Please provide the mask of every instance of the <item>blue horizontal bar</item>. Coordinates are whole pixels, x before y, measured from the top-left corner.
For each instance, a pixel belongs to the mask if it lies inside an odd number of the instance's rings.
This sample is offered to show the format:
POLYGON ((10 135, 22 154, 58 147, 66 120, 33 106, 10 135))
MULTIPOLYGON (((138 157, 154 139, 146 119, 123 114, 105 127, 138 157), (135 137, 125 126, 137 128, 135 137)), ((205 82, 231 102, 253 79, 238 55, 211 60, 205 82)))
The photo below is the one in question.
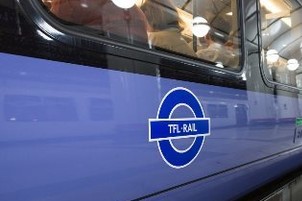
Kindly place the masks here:
POLYGON ((189 136, 192 137, 199 135, 204 135, 209 134, 210 120, 206 118, 196 118, 192 119, 153 119, 149 120, 150 136, 150 140, 153 141, 162 139, 173 138, 184 138, 189 136))

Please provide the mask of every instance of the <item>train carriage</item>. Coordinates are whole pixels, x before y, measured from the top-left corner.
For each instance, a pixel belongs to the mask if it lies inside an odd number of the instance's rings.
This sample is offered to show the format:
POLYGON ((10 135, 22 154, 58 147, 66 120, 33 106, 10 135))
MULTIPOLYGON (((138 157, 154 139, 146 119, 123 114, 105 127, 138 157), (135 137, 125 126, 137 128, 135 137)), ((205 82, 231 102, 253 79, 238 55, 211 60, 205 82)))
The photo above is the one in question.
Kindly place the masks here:
MULTIPOLYGON (((302 164, 302 149, 301 64, 302 54, 301 13, 302 3, 297 0, 224 0, 218 1, 202 0, 0 0, 0 201, 23 201, 46 200, 50 201, 85 200, 242 200, 263 198, 270 192, 260 193, 259 189, 300 171, 302 164)), ((292 194, 298 201, 300 195, 292 194)))

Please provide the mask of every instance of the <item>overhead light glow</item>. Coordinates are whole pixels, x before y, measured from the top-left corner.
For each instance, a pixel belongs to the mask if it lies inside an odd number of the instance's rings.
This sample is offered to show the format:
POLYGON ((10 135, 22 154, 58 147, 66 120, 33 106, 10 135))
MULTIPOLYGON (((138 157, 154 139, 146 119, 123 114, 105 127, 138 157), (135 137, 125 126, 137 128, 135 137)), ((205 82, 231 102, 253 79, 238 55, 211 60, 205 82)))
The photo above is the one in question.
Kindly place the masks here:
POLYGON ((266 14, 266 19, 273 19, 282 18, 281 20, 290 27, 292 26, 290 15, 290 11, 288 7, 281 1, 271 0, 260 0, 262 6, 263 6, 270 12, 271 12, 270 14, 266 14))
POLYGON ((271 49, 267 51, 267 53, 266 58, 269 63, 273 63, 277 61, 278 61, 279 57, 279 56, 278 52, 274 49, 271 49))
POLYGON ((203 37, 209 32, 210 28, 209 24, 208 24, 207 20, 202 17, 198 17, 200 16, 193 18, 193 26, 192 30, 193 34, 197 37, 203 37))
POLYGON ((81 3, 81 5, 80 3, 81 7, 86 8, 88 8, 88 4, 86 3, 81 3))
POLYGON ((128 9, 134 6, 136 2, 136 0, 112 0, 113 3, 117 6, 124 9, 128 9))
POLYGON ((288 70, 293 71, 297 70, 297 69, 299 66, 299 64, 297 60, 295 59, 289 59, 287 63, 287 66, 288 70))
POLYGON ((215 66, 219 68, 224 68, 223 64, 221 63, 223 62, 217 62, 215 66))

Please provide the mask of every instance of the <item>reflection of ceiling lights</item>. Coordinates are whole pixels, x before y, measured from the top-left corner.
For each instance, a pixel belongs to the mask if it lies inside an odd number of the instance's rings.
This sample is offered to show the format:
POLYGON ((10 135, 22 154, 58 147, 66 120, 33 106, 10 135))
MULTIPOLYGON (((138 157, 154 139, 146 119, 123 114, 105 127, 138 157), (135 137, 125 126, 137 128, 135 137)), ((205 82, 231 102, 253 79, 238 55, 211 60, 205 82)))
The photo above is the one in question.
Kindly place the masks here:
POLYGON ((292 24, 290 16, 290 12, 291 8, 285 3, 281 0, 260 0, 262 6, 263 6, 270 12, 271 12, 270 14, 266 14, 266 19, 273 19, 282 18, 281 20, 290 27, 291 27, 292 24))
POLYGON ((49 41, 50 41, 54 40, 47 35, 41 31, 39 30, 37 30, 37 33, 43 38, 49 41))
POLYGON ((220 68, 224 68, 223 63, 221 62, 217 62, 215 66, 220 68))
POLYGON ((287 66, 288 70, 293 71, 297 70, 297 69, 299 66, 299 64, 297 60, 295 59, 289 59, 287 63, 287 66))
POLYGON ((207 20, 202 17, 198 17, 200 16, 193 18, 193 26, 192 31, 194 35, 198 37, 202 37, 206 35, 209 32, 210 28, 209 24, 208 24, 207 20))
POLYGON ((146 0, 137 0, 136 3, 137 6, 140 7, 144 4, 146 0))
POLYGON ((269 63, 273 63, 277 61, 278 61, 279 57, 279 56, 278 52, 274 49, 271 49, 267 51, 267 53, 266 58, 269 63))
POLYGON ((86 3, 81 3, 80 5, 84 8, 88 8, 88 4, 86 3))
POLYGON ((136 2, 136 0, 112 0, 113 3, 117 6, 121 8, 126 9, 130 8, 134 6, 136 2))

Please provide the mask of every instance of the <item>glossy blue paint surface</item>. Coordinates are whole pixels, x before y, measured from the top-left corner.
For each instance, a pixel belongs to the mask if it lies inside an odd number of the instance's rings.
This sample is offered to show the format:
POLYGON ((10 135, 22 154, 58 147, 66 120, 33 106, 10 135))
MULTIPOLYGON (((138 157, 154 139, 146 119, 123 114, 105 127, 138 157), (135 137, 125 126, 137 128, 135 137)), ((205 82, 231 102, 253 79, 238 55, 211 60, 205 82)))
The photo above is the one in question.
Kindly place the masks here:
MULTIPOLYGON (((282 105, 275 105, 276 113, 268 114, 261 111, 263 107, 272 107, 276 101, 273 95, 245 91, 181 81, 94 68, 64 63, 4 54, 0 54, 0 197, 1 201, 58 200, 90 200, 130 200, 150 194, 236 167, 301 145, 301 141, 293 142, 295 125, 293 120, 281 127, 274 123, 283 118, 296 118, 298 113, 285 111, 300 111, 296 98, 280 97, 282 105), (190 90, 197 96, 205 111, 205 117, 211 118, 211 135, 207 137, 200 153, 193 163, 182 169, 173 169, 164 162, 155 143, 149 142, 148 129, 148 119, 155 118, 162 99, 168 91, 177 87, 184 87, 190 90), (267 124, 252 126, 252 122, 259 122, 267 119, 267 124), (290 108, 284 109, 286 103, 290 108)), ((173 114, 173 118, 193 117, 192 111, 184 107, 176 110, 173 114)), ((192 144, 193 139, 172 140, 175 147, 184 150, 192 144)), ((226 182, 222 179, 213 181, 210 186, 214 188, 226 182)), ((214 189, 206 190, 206 184, 202 192, 209 192, 214 189)), ((223 194, 216 200, 223 199, 223 194)))

